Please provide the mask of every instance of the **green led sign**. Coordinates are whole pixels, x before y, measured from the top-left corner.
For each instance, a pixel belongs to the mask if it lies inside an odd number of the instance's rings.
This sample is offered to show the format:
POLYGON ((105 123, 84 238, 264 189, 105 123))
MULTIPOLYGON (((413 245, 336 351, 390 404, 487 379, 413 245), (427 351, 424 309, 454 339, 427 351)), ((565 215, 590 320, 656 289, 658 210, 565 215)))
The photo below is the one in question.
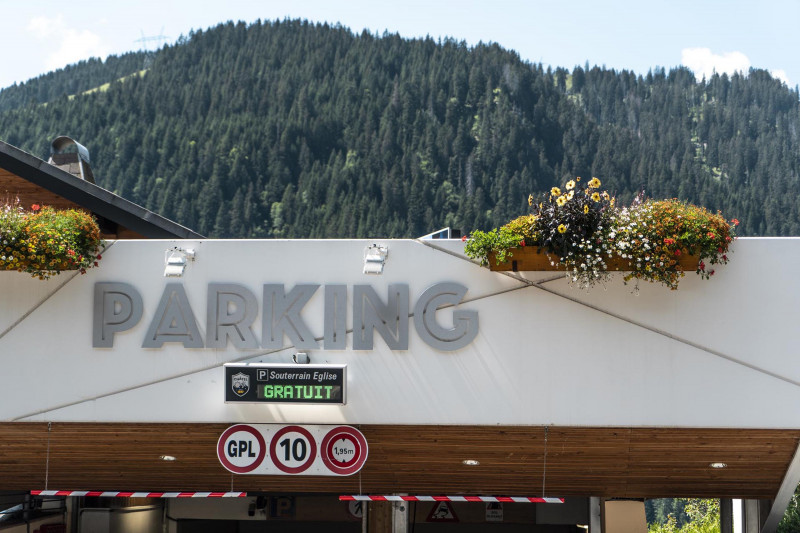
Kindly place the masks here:
POLYGON ((290 365, 257 363, 259 364, 225 364, 225 401, 239 403, 299 403, 322 404, 345 404, 346 365, 316 365, 302 364, 290 365))

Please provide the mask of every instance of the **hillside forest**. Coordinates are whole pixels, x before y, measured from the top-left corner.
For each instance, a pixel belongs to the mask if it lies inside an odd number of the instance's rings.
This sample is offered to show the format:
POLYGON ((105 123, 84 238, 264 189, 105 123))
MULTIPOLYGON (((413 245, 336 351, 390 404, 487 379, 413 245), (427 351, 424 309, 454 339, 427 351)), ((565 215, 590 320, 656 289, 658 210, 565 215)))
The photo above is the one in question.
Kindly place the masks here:
POLYGON ((522 60, 517 53, 492 43, 470 47, 456 40, 406 39, 394 34, 356 34, 341 26, 289 20, 272 22, 228 23, 190 34, 154 54, 136 53, 83 62, 0 91, 0 139, 47 159, 51 139, 68 134, 89 148, 97 184, 206 235, 224 238, 416 237, 446 226, 465 231, 494 227, 528 211, 527 198, 576 176, 595 176, 624 203, 643 190, 652 198, 681 198, 740 219, 739 235, 800 235, 800 102, 797 88, 790 88, 764 70, 698 79, 687 68, 654 68, 646 74, 584 66, 554 69, 522 60))

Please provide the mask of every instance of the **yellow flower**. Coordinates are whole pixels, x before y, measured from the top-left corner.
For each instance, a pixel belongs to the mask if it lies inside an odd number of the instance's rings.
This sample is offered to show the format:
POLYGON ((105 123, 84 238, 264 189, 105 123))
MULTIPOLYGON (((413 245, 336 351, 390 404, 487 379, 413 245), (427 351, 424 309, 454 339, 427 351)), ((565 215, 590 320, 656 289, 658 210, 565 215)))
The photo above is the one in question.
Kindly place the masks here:
POLYGON ((606 200, 609 200, 610 198, 609 192, 605 191, 602 193, 602 197, 606 200))
POLYGON ((601 184, 600 180, 595 177, 593 177, 591 181, 588 183, 589 187, 595 188, 599 188, 601 185, 601 184))
POLYGON ((559 207, 563 206, 566 202, 567 201, 566 197, 562 195, 557 198, 556 202, 559 207))
POLYGON ((584 208, 584 213, 587 214, 588 214, 589 210, 589 206, 587 205, 585 205, 584 208))
POLYGON ((554 196, 558 196, 561 194, 561 190, 557 187, 553 187, 551 190, 551 195, 554 196))
POLYGON ((572 190, 575 186, 575 181, 571 180, 567 182, 566 187, 567 190, 572 190))
POLYGON ((574 195, 574 191, 569 191, 569 192, 566 196, 567 201, 571 200, 572 199, 574 195))
POLYGON ((533 196, 534 195, 530 194, 528 200, 529 207, 530 206, 532 206, 533 200, 533 196))
POLYGON ((596 202, 599 202, 600 200, 600 194, 596 192, 595 192, 591 195, 591 199, 596 202))
POLYGON ((567 229, 565 225, 562 224, 558 226, 558 232, 562 234, 566 232, 567 229))

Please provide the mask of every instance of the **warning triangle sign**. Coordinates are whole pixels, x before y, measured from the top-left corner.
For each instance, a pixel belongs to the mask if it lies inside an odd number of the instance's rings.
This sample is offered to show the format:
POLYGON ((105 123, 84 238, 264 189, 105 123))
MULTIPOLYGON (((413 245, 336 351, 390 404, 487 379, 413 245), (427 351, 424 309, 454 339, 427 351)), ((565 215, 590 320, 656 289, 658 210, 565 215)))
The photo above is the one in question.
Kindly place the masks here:
POLYGON ((427 522, 437 522, 441 523, 446 522, 459 522, 458 518, 449 502, 443 501, 435 504, 428 516, 427 522))

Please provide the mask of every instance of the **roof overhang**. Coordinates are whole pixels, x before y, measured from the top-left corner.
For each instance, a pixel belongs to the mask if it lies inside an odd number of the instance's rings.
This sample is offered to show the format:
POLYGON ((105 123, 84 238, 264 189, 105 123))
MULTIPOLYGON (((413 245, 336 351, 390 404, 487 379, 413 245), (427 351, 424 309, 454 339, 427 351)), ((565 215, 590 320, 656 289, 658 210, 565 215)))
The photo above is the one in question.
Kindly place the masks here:
POLYGON ((76 177, 26 152, 4 142, 0 141, 0 167, 34 184, 44 188, 101 216, 148 238, 176 238, 195 239, 203 237, 195 232, 123 198, 99 186, 76 177))

